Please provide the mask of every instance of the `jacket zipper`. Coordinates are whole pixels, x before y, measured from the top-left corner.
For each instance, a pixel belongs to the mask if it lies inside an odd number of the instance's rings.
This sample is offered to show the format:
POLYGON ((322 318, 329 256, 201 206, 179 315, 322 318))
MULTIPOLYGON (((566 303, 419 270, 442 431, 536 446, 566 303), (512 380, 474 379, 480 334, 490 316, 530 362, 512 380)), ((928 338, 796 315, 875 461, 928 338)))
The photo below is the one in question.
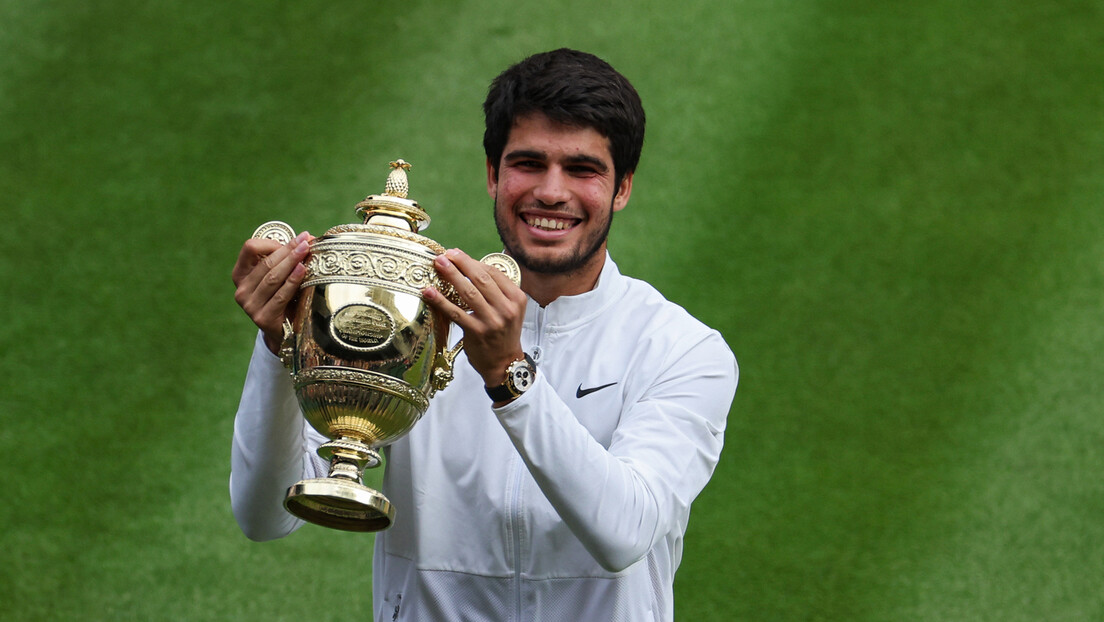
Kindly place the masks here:
POLYGON ((512 525, 514 556, 514 575, 515 587, 514 591, 515 603, 515 610, 514 621, 521 622, 522 604, 521 565, 522 562, 520 525, 522 521, 519 497, 521 492, 521 485, 522 481, 521 472, 524 467, 519 457, 515 454, 515 462, 512 503, 510 514, 512 525))
MULTIPOLYGON (((521 528, 523 520, 520 499, 523 478, 522 471, 526 468, 519 455, 515 452, 514 458, 515 462, 512 502, 512 506, 509 510, 509 514, 512 525, 513 543, 515 554, 514 578, 515 582, 515 610, 514 621, 521 622, 523 606, 522 599, 523 594, 521 574, 522 558, 521 547, 522 543, 521 528)), ((542 347, 544 324, 545 309, 539 306, 537 310, 535 337, 533 348, 531 355, 536 363, 540 364, 543 354, 542 347)))

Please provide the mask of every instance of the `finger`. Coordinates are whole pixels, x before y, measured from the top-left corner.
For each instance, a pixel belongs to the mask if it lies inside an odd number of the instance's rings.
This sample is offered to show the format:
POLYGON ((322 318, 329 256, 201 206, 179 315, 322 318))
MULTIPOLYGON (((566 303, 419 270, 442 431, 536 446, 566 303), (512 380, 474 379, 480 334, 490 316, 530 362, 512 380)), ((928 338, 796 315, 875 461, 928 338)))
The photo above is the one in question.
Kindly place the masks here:
POLYGON ((452 287, 461 304, 474 312, 483 311, 487 306, 487 301, 473 282, 462 272, 457 264, 446 254, 441 254, 434 259, 434 266, 441 280, 452 287))
POLYGON ((265 239, 250 239, 243 244, 236 262, 232 271, 232 279, 235 285, 239 285, 261 260, 283 246, 277 241, 265 239))
POLYGON ((527 294, 521 289, 519 284, 514 282, 508 274, 501 269, 489 264, 483 264, 489 266, 487 272, 494 280, 503 294, 508 298, 516 302, 523 303, 527 302, 527 294))
POLYGON ((474 311, 478 313, 489 307, 496 308, 502 305, 508 298, 495 274, 498 270, 472 258, 458 249, 451 249, 438 258, 439 273, 455 287, 462 300, 474 311))
POLYGON ((283 245, 277 244, 276 248, 271 250, 269 244, 257 244, 255 240, 251 240, 244 245, 239 261, 234 270, 235 296, 236 302, 252 317, 258 308, 263 305, 264 301, 257 301, 256 297, 259 284, 271 270, 271 265, 275 265, 291 251, 283 245))
MULTIPOLYGON (((303 232, 285 246, 276 240, 254 238, 246 241, 243 245, 231 276, 236 286, 240 286, 249 279, 248 287, 253 288, 258 275, 253 274, 259 263, 267 261, 268 270, 276 265, 276 261, 283 258, 284 254, 279 252, 283 249, 295 249, 302 241, 310 242, 315 238, 307 232, 303 232)), ((259 274, 263 275, 263 271, 259 274)))
POLYGON ((285 281, 269 298, 258 313, 258 325, 263 324, 262 328, 269 331, 282 333, 282 327, 284 320, 289 318, 291 314, 291 304, 295 299, 299 291, 300 286, 307 272, 306 267, 301 263, 297 263, 285 281))
POLYGON ((299 272, 299 268, 309 251, 309 245, 305 240, 294 247, 282 246, 261 259, 239 285, 236 297, 240 305, 258 324, 269 322, 274 315, 282 317, 283 309, 275 314, 270 307, 274 304, 286 306, 293 296, 286 295, 288 289, 295 290, 304 275, 305 267, 299 272), (288 280, 295 273, 297 278, 289 285, 288 280), (276 296, 283 289, 283 294, 276 296))
POLYGON ((451 301, 435 287, 428 287, 422 291, 423 298, 439 315, 453 323, 457 324, 462 330, 466 331, 474 326, 474 321, 470 314, 451 301))
POLYGON ((239 285, 239 290, 243 290, 247 296, 252 297, 262 293, 266 287, 264 281, 268 280, 268 296, 278 285, 277 281, 282 282, 291 271, 293 266, 285 263, 286 259, 292 256, 294 250, 286 245, 282 245, 270 253, 260 257, 239 285), (285 266, 284 270, 285 274, 280 274, 281 266, 285 266))
POLYGON ((283 248, 263 259, 254 271, 262 277, 257 289, 264 291, 268 288, 274 289, 280 286, 292 272, 297 264, 301 263, 305 260, 310 248, 309 243, 304 240, 291 242, 283 248))
POLYGON ((458 249, 452 249, 446 254, 486 297, 496 297, 500 294, 506 298, 526 300, 526 296, 517 283, 513 281, 503 268, 496 266, 493 261, 488 261, 489 256, 481 260, 477 260, 458 249))

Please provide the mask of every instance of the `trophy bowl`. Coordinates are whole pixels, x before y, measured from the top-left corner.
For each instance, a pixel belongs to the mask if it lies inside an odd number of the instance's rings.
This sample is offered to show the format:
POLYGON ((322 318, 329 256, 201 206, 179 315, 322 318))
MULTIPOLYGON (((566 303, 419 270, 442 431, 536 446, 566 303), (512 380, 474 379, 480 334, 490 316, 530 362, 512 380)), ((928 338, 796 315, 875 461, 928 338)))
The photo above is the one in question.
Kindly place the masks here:
MULTIPOLYGON (((407 162, 393 161, 383 194, 369 196, 355 207, 364 223, 335 226, 312 242, 307 268, 292 315, 286 323, 281 357, 291 374, 296 397, 307 422, 329 440, 318 448, 318 454, 330 462, 329 476, 303 480, 290 487, 283 503, 289 512, 306 521, 336 529, 365 532, 387 529, 395 519, 395 509, 383 494, 362 484, 362 470, 380 465, 378 449, 404 436, 425 413, 431 397, 451 381, 453 363, 462 348, 462 341, 448 349, 450 323, 425 303, 420 292, 431 285, 459 306, 464 306, 451 286, 439 279, 432 262, 445 248, 417 232, 429 225, 429 217, 416 202, 408 199, 407 162)), ((288 242, 296 236, 292 227, 274 220, 259 227, 253 237, 288 242)), ((494 252, 482 261, 503 271, 517 284, 521 275, 513 258, 494 252)))

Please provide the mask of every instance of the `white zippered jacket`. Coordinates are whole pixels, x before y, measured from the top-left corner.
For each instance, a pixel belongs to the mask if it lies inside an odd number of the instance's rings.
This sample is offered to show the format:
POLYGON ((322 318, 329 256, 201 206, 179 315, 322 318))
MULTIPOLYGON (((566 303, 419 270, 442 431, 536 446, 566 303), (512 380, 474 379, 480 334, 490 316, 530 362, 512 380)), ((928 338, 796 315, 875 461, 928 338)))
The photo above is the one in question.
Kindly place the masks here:
MULTIPOLYGON (((373 563, 373 598, 376 621, 636 621, 673 619, 672 589, 692 501, 707 483, 719 458, 727 414, 736 388, 739 368, 723 338, 641 281, 623 276, 608 255, 597 287, 582 295, 559 298, 543 309, 530 299, 523 327, 522 344, 538 363, 537 382, 527 393, 502 408, 492 409, 481 379, 461 354, 452 384, 434 397, 426 414, 407 436, 388 447, 384 491, 397 510, 393 527, 377 535, 373 563)), ((328 467, 313 452, 325 439, 304 423, 286 371, 258 338, 235 422, 230 489, 234 514, 246 535, 261 540, 285 536, 301 524, 281 507, 285 489, 302 478, 324 476, 328 467)))

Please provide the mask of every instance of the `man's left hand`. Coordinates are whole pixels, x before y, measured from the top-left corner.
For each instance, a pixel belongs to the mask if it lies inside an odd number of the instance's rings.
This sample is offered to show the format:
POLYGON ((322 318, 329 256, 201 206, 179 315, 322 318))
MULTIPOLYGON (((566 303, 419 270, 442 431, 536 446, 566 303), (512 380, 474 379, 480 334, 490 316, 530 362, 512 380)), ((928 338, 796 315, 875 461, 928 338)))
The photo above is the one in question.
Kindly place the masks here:
POLYGON ((461 327, 464 333, 464 349, 471 365, 482 376, 486 387, 498 386, 504 383, 507 366, 524 356, 520 338, 527 300, 526 294, 498 269, 474 259, 457 249, 452 249, 436 257, 434 265, 441 278, 452 285, 471 312, 466 312, 434 288, 428 288, 422 292, 425 300, 442 315, 461 327))

